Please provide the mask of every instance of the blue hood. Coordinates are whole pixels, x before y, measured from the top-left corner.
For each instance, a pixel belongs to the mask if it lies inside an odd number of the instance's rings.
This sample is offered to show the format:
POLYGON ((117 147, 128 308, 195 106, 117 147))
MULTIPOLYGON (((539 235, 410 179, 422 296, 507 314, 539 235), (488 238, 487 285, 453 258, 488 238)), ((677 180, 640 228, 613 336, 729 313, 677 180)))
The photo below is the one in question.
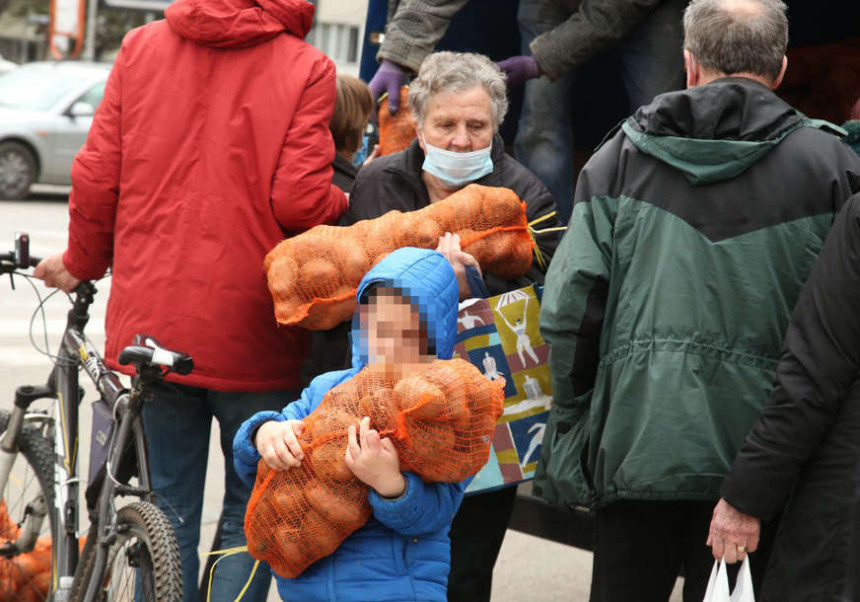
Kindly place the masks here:
POLYGON ((362 369, 367 363, 367 350, 361 348, 359 311, 361 300, 372 285, 382 284, 403 290, 418 307, 421 320, 426 323, 429 337, 435 344, 438 359, 448 359, 452 357, 456 338, 459 291, 453 269, 445 257, 436 251, 413 248, 401 248, 389 254, 366 274, 359 285, 357 292, 357 309, 353 319, 351 336, 352 346, 353 369, 362 369))

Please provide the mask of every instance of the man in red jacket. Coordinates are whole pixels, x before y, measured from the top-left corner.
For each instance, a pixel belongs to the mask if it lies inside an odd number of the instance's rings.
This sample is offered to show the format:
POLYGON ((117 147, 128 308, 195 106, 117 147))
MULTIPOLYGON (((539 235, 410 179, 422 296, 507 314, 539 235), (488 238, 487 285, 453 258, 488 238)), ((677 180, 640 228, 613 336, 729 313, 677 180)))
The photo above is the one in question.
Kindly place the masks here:
MULTIPOLYGON (((262 265, 265 254, 286 236, 323 223, 335 223, 348 206, 346 196, 331 184, 335 148, 328 128, 335 102, 335 68, 328 58, 302 40, 311 26, 314 6, 302 0, 177 0, 166 12, 166 19, 129 32, 124 40, 88 138, 73 164, 68 250, 44 260, 35 273, 49 284, 70 292, 81 279, 100 279, 111 265, 113 276, 106 320, 106 358, 115 369, 117 353, 139 333, 151 334, 167 347, 193 355, 195 372, 160 385, 144 412, 154 485, 178 534, 185 577, 185 601, 197 600, 198 544, 211 418, 219 420, 226 471, 222 547, 244 546, 243 517, 249 492, 232 469, 232 441, 239 424, 259 410, 279 409, 296 395, 307 342, 304 330, 277 327, 262 265)), ((245 554, 220 562, 212 590, 214 600, 234 600, 247 579, 253 560, 245 554)), ((262 569, 244 600, 265 599, 270 571, 262 569)))

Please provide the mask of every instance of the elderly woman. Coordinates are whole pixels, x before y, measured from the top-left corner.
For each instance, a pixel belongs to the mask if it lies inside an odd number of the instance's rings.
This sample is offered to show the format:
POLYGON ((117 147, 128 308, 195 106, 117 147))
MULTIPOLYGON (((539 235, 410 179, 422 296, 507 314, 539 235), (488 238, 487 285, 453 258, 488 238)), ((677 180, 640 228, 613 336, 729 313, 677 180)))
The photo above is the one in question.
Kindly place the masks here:
MULTIPOLYGON (((498 130, 507 110, 505 77, 493 62, 482 55, 440 52, 427 56, 409 90, 409 101, 417 123, 417 138, 406 151, 379 158, 361 170, 354 184, 350 209, 344 218, 347 224, 378 217, 391 210, 412 211, 444 199, 469 183, 510 188, 526 203, 529 221, 550 215, 540 228, 558 226, 552 195, 535 176, 506 153, 498 130)), ((493 567, 504 537, 515 497, 515 487, 465 497, 452 526, 452 562, 448 588, 449 600, 489 601, 493 567)), ((446 236, 439 248, 450 260, 460 281, 461 297, 478 296, 474 283, 469 281, 467 266, 477 266, 475 259, 460 250, 457 237, 446 236)), ((535 261, 530 272, 522 278, 506 281, 489 274, 483 274, 487 294, 496 295, 537 282, 542 284, 544 275, 535 261)), ((537 241, 545 259, 549 260, 557 244, 557 234, 538 235, 537 241)))

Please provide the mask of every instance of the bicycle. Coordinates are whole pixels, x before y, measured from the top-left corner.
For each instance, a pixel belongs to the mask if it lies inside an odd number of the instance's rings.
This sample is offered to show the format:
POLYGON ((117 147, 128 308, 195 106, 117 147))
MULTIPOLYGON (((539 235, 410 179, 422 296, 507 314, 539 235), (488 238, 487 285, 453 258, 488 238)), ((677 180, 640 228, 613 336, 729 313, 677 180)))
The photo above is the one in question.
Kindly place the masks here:
MULTIPOLYGON (((177 538, 165 513, 154 504, 141 411, 149 396, 148 387, 170 373, 187 374, 194 368, 191 356, 165 349, 152 336, 140 335, 119 354, 119 364, 135 366, 131 389, 124 388, 117 374, 109 369, 84 334, 96 290, 94 283, 85 281, 76 288, 55 364, 45 385, 17 387, 12 412, 0 411, 0 488, 8 517, 6 526, 17 536, 0 546, 0 566, 5 567, 7 585, 23 582, 19 599, 3 589, 4 572, 0 570, 0 600, 104 601, 135 600, 169 602, 182 600, 182 576, 177 538), (79 386, 79 369, 88 374, 100 396, 94 404, 94 450, 103 452, 103 459, 91 460, 90 482, 85 495, 91 524, 82 551, 79 547, 80 481, 77 468, 78 452, 79 405, 84 392, 79 386), (51 576, 47 595, 37 590, 9 569, 47 537, 51 540, 51 576), (30 408, 39 399, 53 400, 53 412, 30 408), (18 454, 25 458, 24 477, 11 471, 18 454), (118 507, 123 496, 138 500, 118 507)), ((39 260, 29 255, 29 239, 25 233, 17 235, 13 252, 0 256, 0 274, 26 276, 19 271, 37 265, 39 260)))

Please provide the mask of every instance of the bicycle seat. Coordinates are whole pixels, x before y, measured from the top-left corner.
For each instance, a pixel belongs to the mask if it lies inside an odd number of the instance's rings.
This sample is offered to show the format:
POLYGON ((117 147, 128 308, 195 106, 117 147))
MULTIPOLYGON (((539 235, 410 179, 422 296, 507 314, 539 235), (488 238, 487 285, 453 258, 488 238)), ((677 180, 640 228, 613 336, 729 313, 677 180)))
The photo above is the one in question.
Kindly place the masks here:
POLYGON ((160 366, 167 369, 167 371, 182 375, 191 374, 194 365, 191 356, 183 353, 170 350, 160 345, 155 338, 147 335, 138 334, 134 340, 134 344, 123 349, 118 358, 120 365, 135 364, 140 372, 140 366, 148 365, 153 366, 160 366))

